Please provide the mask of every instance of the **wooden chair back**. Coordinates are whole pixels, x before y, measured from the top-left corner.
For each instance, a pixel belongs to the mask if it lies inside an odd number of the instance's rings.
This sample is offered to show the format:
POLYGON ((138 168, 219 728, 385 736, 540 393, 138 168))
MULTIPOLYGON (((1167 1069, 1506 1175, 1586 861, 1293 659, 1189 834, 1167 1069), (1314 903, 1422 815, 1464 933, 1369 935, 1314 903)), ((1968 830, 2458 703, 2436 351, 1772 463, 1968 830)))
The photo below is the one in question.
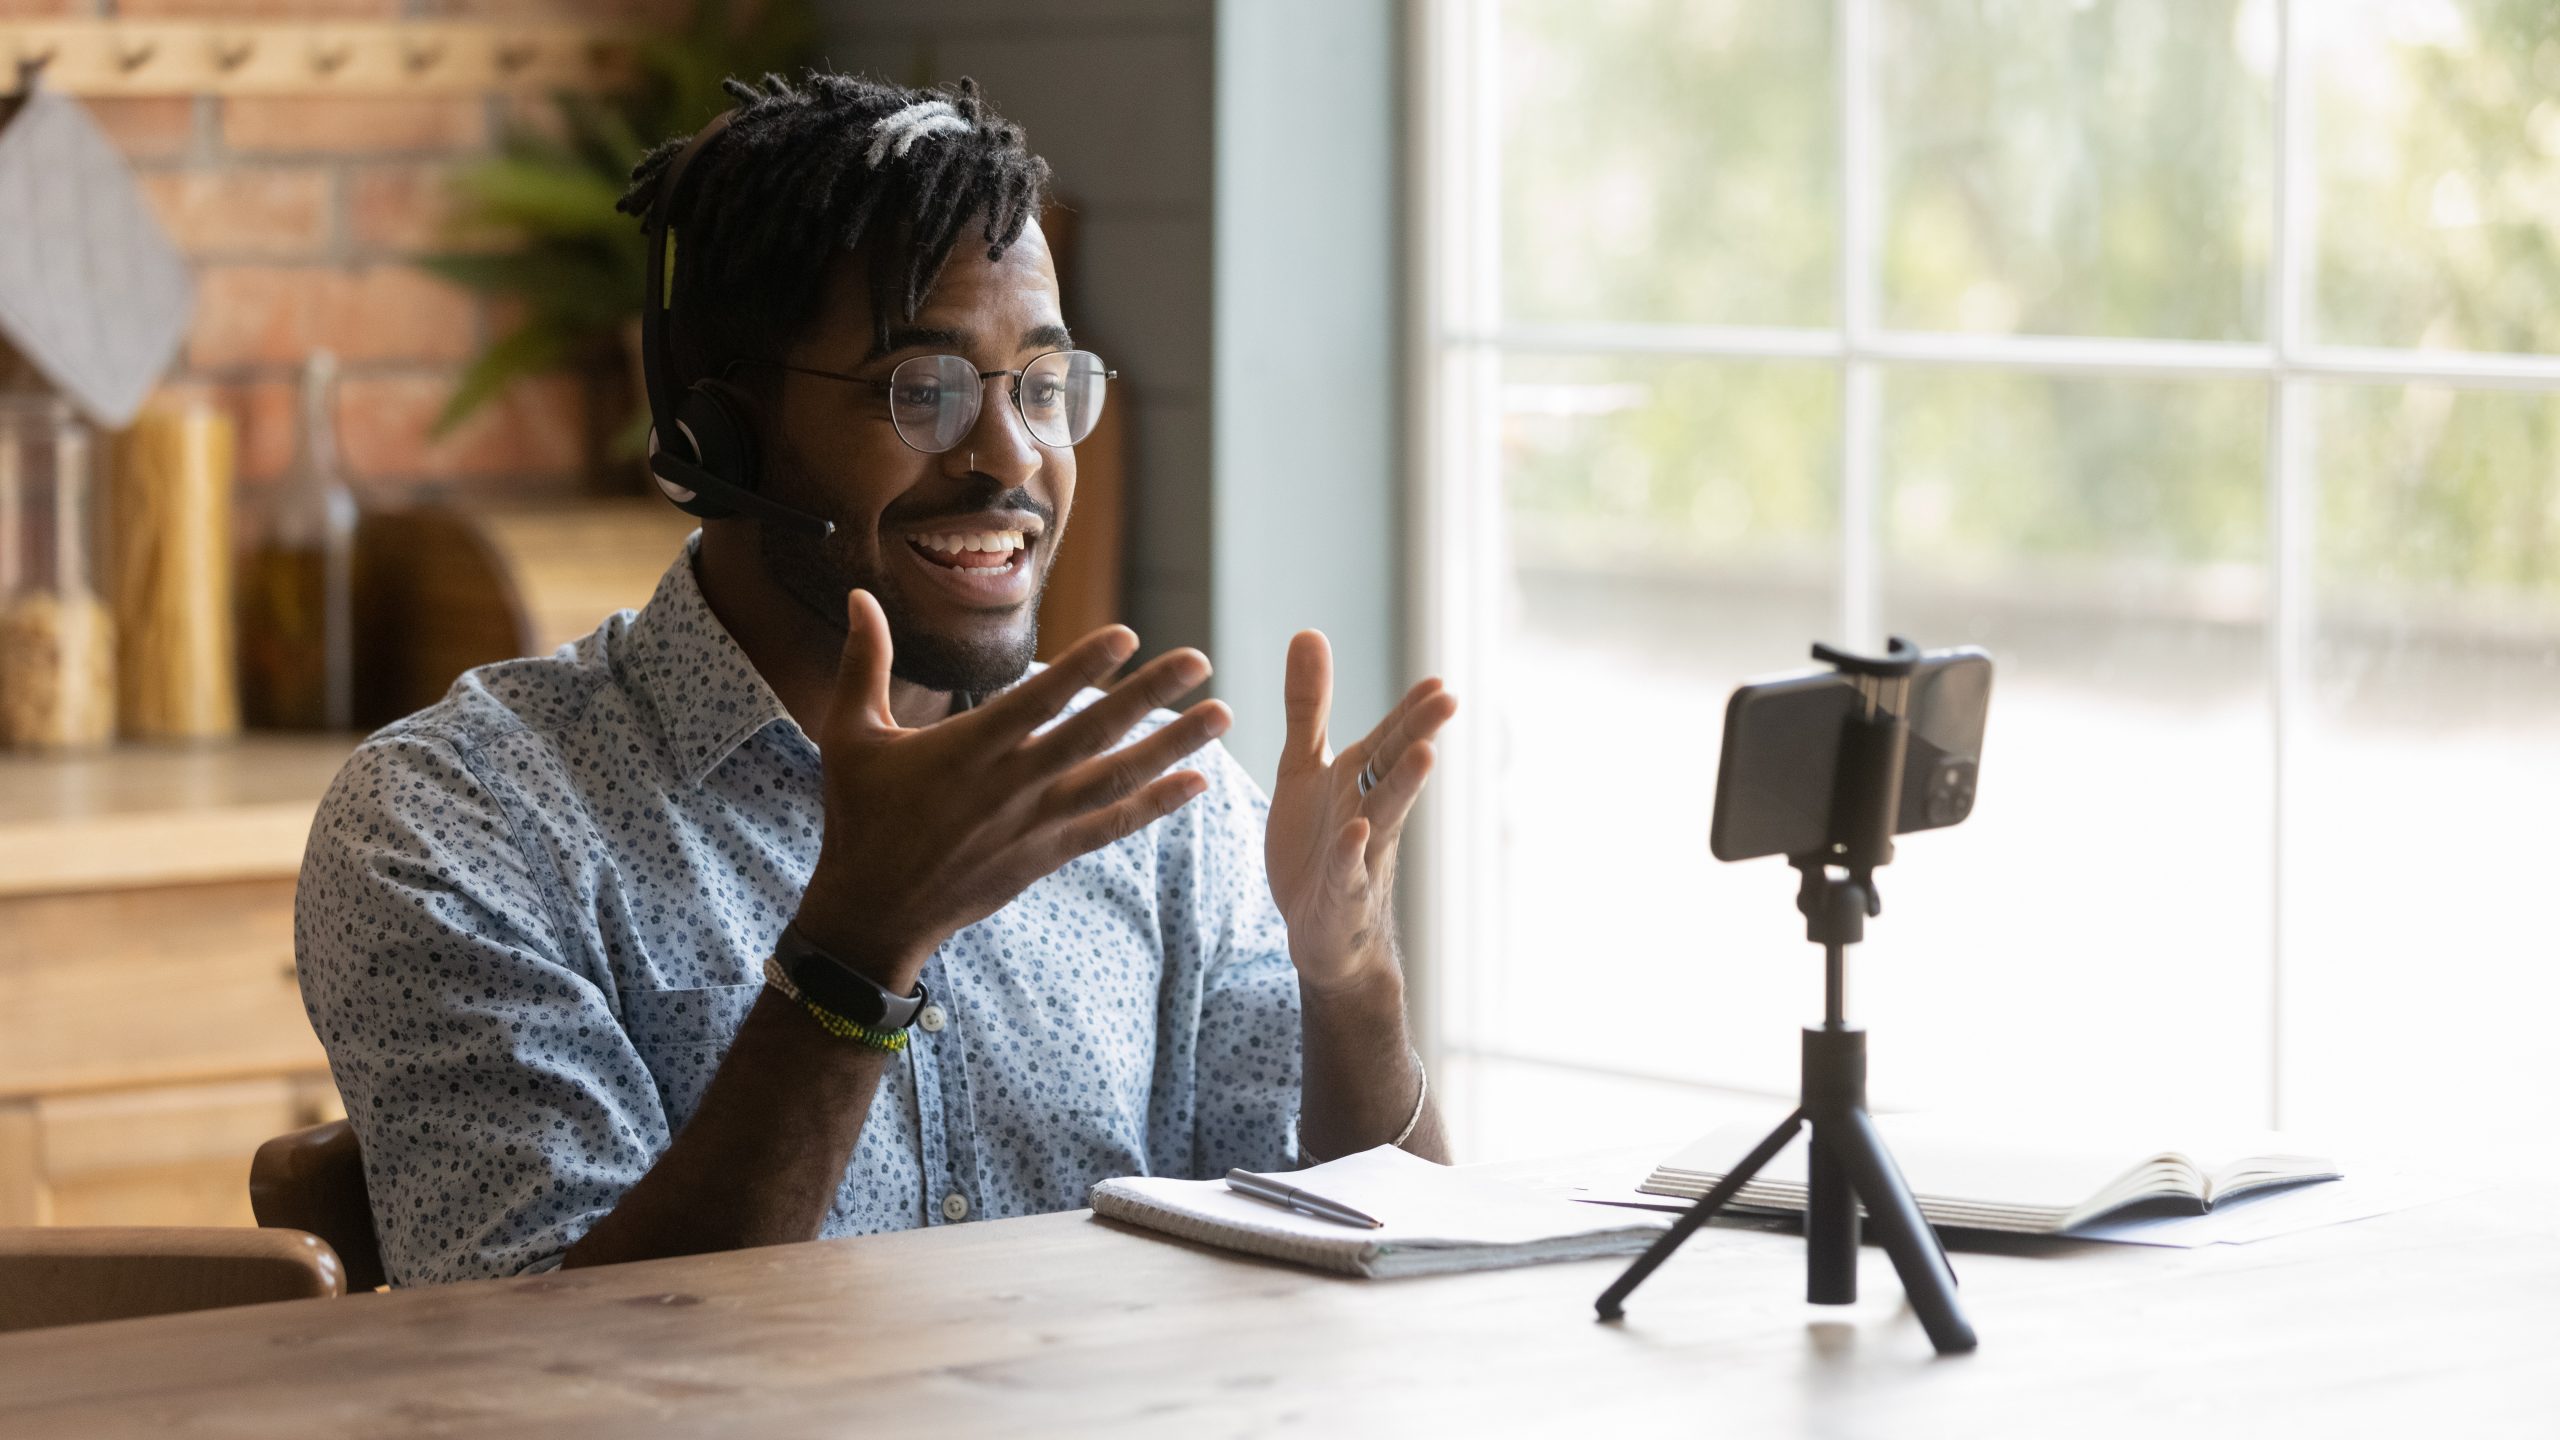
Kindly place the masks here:
POLYGON ((199 1227, 0 1227, 0 1332, 276 1301, 342 1295, 347 1287, 339 1257, 322 1238, 296 1230, 199 1227))
POLYGON ((253 1157, 249 1185, 253 1211, 260 1226, 306 1231, 325 1239, 343 1263, 347 1289, 367 1292, 386 1282, 358 1140, 349 1122, 340 1119, 290 1132, 265 1142, 253 1157))

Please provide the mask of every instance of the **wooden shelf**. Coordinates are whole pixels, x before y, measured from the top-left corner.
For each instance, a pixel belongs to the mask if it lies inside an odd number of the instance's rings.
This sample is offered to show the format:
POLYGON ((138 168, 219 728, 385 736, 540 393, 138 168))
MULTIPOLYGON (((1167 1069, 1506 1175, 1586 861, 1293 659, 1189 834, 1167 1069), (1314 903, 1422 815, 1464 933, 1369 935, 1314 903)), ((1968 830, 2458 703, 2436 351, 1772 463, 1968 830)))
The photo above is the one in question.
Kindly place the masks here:
POLYGON ((296 873, 317 803, 358 739, 353 735, 258 736, 204 746, 133 746, 71 756, 0 756, 0 896, 291 877, 296 873))
POLYGON ((67 93, 97 96, 192 94, 239 95, 378 95, 615 89, 630 82, 635 47, 633 35, 563 24, 418 21, 342 22, 68 19, 0 22, 0 93, 17 88, 17 66, 38 67, 45 85, 67 93))

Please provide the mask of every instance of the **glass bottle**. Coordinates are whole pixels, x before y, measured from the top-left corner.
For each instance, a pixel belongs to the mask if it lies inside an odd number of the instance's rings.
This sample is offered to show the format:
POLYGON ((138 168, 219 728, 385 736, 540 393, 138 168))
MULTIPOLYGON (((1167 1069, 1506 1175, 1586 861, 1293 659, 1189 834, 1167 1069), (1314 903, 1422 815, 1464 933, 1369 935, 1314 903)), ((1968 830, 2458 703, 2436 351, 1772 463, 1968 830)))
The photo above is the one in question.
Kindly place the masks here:
POLYGON ((38 392, 0 392, 0 746, 96 746, 115 736, 115 622, 100 598, 96 569, 103 524, 90 431, 65 400, 38 392))
POLYGON ((97 559, 103 530, 91 432, 65 401, 44 393, 0 393, 0 745, 45 748, 96 745, 111 738, 115 711, 114 638, 111 614, 100 596, 97 559))
POLYGON ((341 469, 334 424, 336 361, 329 351, 314 351, 305 367, 300 396, 300 432, 296 458, 241 576, 239 633, 244 718, 253 726, 272 729, 345 730, 353 722, 353 547, 357 510, 341 469))

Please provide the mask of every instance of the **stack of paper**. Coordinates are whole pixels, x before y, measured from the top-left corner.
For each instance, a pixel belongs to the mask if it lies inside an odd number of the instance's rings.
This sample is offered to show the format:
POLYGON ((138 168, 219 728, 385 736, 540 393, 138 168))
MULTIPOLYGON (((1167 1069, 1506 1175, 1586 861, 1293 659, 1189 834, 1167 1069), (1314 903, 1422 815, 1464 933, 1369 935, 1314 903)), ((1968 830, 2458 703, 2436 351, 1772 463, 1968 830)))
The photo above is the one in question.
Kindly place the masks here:
POLYGON ((1353 1227, 1304 1215, 1231 1190, 1225 1183, 1140 1177, 1105 1180, 1094 1186, 1090 1203, 1097 1214, 1196 1241, 1343 1273, 1385 1278, 1634 1253, 1671 1222, 1659 1215, 1594 1209, 1432 1163, 1390 1146, 1383 1147, 1282 1176, 1288 1183, 1378 1217, 1384 1228, 1353 1227))

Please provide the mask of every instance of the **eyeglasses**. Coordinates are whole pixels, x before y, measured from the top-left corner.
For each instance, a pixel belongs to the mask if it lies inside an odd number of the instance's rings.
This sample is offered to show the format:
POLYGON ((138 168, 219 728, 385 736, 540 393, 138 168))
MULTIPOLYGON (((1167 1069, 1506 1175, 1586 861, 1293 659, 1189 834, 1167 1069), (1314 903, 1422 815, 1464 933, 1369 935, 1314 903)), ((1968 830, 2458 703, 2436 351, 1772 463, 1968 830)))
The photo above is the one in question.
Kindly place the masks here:
POLYGON ((904 444, 924 454, 941 454, 958 446, 974 428, 981 414, 987 380, 1010 379, 1010 400, 1032 437, 1053 448, 1071 447, 1089 436, 1102 413, 1108 381, 1117 376, 1092 351, 1070 350, 1043 353, 1017 370, 980 371, 967 358, 947 354, 912 357, 898 364, 886 381, 773 361, 754 362, 790 372, 858 384, 887 392, 892 423, 904 444))

